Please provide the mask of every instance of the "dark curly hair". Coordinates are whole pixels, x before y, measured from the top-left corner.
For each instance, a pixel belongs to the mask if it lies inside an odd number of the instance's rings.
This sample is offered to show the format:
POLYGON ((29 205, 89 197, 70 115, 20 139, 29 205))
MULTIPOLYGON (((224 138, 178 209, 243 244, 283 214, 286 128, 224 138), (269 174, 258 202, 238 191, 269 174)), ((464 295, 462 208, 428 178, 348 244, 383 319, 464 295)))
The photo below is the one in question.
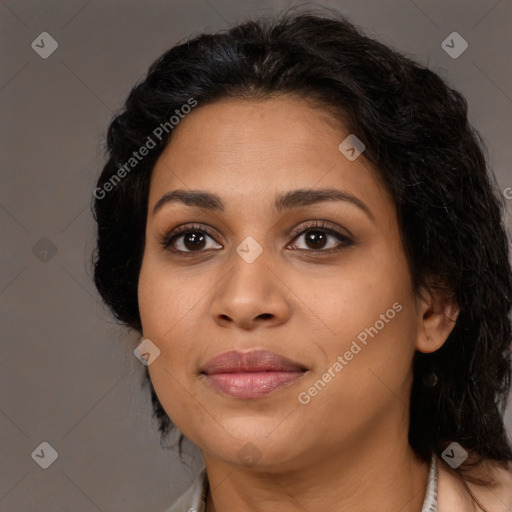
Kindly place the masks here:
MULTIPOLYGON (((287 94, 298 95, 344 121, 346 128, 366 144, 363 157, 375 168, 393 198, 415 291, 435 288, 448 301, 455 301, 461 309, 454 328, 443 347, 430 354, 415 352, 413 364, 414 377, 410 402, 409 442, 417 454, 427 462, 433 451, 439 456, 453 440, 461 444, 471 455, 458 470, 464 471, 488 458, 505 465, 512 460, 512 449, 502 422, 511 380, 511 325, 508 315, 512 306, 512 274, 508 257, 508 241, 502 219, 503 205, 493 174, 487 169, 487 150, 478 132, 469 123, 465 98, 431 70, 370 37, 337 12, 319 13, 310 10, 296 13, 285 12, 276 19, 263 17, 214 34, 200 34, 171 48, 151 65, 144 80, 132 88, 122 112, 113 119, 107 134, 107 161, 94 192, 94 213, 98 229, 93 275, 97 289, 118 320, 141 334, 142 330, 137 297, 138 278, 143 254, 150 177, 155 163, 172 135, 171 128, 155 139, 156 147, 130 171, 120 176, 119 171, 152 133, 193 98, 199 107, 225 98, 260 99, 287 94), (433 371, 437 376, 436 386, 429 382, 433 371)), ((163 439, 174 427, 154 391, 146 369, 154 410, 163 439)), ((490 485, 488 480, 475 480, 490 485)))

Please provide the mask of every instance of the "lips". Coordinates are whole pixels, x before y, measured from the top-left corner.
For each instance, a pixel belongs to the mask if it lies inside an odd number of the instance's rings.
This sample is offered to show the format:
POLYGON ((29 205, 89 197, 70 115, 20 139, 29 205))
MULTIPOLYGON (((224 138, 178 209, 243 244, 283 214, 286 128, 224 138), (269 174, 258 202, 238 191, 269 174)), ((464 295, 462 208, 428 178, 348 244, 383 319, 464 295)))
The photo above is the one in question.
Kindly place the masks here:
POLYGON ((272 371, 302 371, 307 369, 302 365, 271 351, 261 350, 255 350, 247 352, 233 351, 224 353, 212 359, 202 368, 202 372, 210 375, 214 374, 225 373, 257 372, 272 371))
POLYGON ((248 352, 232 351, 224 353, 210 360, 201 370, 206 379, 217 391, 238 398, 256 398, 267 394, 277 389, 294 382, 302 377, 307 370, 304 366, 272 351, 260 350, 253 350, 248 352))

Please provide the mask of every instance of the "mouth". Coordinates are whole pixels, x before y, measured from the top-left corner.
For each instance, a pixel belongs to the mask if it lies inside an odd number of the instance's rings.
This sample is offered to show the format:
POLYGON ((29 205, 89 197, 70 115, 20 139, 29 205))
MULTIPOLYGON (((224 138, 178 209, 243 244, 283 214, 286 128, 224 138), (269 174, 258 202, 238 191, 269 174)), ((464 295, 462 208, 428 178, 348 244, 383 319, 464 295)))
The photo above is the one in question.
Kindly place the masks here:
POLYGON ((253 350, 248 352, 233 351, 222 354, 212 359, 201 369, 201 373, 206 379, 217 391, 235 398, 258 398, 278 389, 291 384, 301 378, 308 371, 306 367, 274 352, 263 350, 253 350))

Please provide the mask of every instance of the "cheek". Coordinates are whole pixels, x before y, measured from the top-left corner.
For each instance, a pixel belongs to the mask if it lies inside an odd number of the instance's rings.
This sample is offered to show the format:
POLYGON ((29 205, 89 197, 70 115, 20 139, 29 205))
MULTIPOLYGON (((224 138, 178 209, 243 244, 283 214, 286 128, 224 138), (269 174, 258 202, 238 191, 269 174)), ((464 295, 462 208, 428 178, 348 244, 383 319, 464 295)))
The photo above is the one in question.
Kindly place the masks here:
MULTIPOLYGON (((321 290, 316 293, 309 293, 309 297, 305 297, 305 301, 314 305, 314 310, 332 333, 328 346, 337 350, 343 348, 346 342, 355 338, 367 329, 375 334, 375 325, 379 332, 392 334, 402 322, 404 316, 414 319, 412 299, 413 298, 407 264, 405 260, 395 259, 392 267, 386 260, 384 251, 376 252, 362 256, 357 255, 357 261, 349 264, 336 277, 323 280, 320 287, 313 287, 304 282, 301 288, 303 296, 306 291, 321 290)), ((364 333, 360 337, 364 342, 364 333)))
POLYGON ((207 342, 207 336, 199 328, 204 319, 204 303, 209 300, 214 284, 206 274, 193 269, 173 268, 165 260, 160 262, 160 257, 149 254, 143 262, 139 278, 138 291, 139 308, 144 337, 149 339, 160 349, 160 355, 148 368, 156 390, 162 402, 168 397, 180 397, 178 401, 174 401, 167 410, 170 412, 180 405, 176 402, 186 401, 186 407, 195 407, 195 401, 188 402, 183 392, 185 388, 189 394, 194 392, 190 387, 190 379, 194 377, 198 370, 198 360, 203 348, 207 342))
POLYGON ((181 330, 191 322, 205 292, 198 282, 191 282, 189 273, 178 268, 172 268, 154 257, 148 256, 143 262, 139 278, 138 289, 139 308, 144 334, 149 338, 153 337, 162 344, 166 345, 172 340, 176 330, 181 330))
POLYGON ((317 310, 324 324, 328 326, 331 334, 321 338, 316 337, 314 342, 318 352, 326 354, 326 362, 316 368, 316 378, 321 377, 327 373, 329 392, 324 393, 330 402, 361 404, 366 403, 370 409, 384 399, 394 397, 393 392, 406 392, 411 373, 417 330, 417 317, 408 268, 405 257, 397 257, 392 265, 384 250, 374 255, 370 254, 353 266, 350 273, 343 273, 339 280, 326 282, 322 294, 315 298, 317 310))
POLYGON ((412 376, 411 364, 414 351, 414 337, 415 329, 410 307, 400 300, 401 311, 397 303, 387 304, 359 314, 357 322, 348 315, 350 328, 343 332, 344 327, 341 323, 338 331, 343 333, 334 340, 330 337, 323 340, 323 349, 327 355, 328 364, 318 366, 308 383, 300 391, 301 412, 304 420, 325 433, 325 439, 339 438, 344 439, 380 423, 378 419, 391 410, 399 410, 401 414, 406 412, 412 376), (379 319, 381 313, 385 315, 387 321, 379 319), (326 417, 330 420, 327 424, 326 417))
POLYGON ((191 333, 195 332, 193 319, 194 307, 200 299, 200 290, 177 278, 176 272, 171 273, 149 257, 142 264, 138 287, 138 299, 144 337, 149 339, 160 349, 160 354, 148 368, 153 386, 164 409, 178 429, 186 428, 194 418, 201 417, 202 411, 199 405, 200 401, 188 384, 189 377, 195 370, 192 350, 194 345, 191 341, 191 333))

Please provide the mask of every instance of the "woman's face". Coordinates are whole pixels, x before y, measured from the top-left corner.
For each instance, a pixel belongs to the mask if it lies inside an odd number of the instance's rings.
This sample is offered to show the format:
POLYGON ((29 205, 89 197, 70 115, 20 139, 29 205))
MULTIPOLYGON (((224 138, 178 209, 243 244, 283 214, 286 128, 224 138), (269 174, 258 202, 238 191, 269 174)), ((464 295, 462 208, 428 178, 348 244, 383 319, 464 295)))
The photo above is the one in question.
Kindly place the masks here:
POLYGON ((331 454, 336 450, 356 450, 360 443, 379 443, 408 431, 408 400, 412 378, 411 362, 416 346, 421 319, 391 199, 367 162, 339 149, 339 144, 351 134, 327 115, 292 96, 261 100, 227 100, 194 109, 175 129, 170 142, 155 166, 150 188, 145 249, 139 283, 139 302, 144 336, 158 346, 161 355, 148 366, 153 385, 166 412, 183 433, 203 450, 204 455, 230 464, 257 463, 260 468, 294 467, 331 454), (188 225, 187 232, 174 235, 174 229, 188 225), (215 357, 235 351, 232 355, 212 362, 215 357), (216 197, 192 195, 196 191, 216 197), (254 353, 263 349, 277 354, 254 353), (173 198, 168 193, 182 191, 173 198))

